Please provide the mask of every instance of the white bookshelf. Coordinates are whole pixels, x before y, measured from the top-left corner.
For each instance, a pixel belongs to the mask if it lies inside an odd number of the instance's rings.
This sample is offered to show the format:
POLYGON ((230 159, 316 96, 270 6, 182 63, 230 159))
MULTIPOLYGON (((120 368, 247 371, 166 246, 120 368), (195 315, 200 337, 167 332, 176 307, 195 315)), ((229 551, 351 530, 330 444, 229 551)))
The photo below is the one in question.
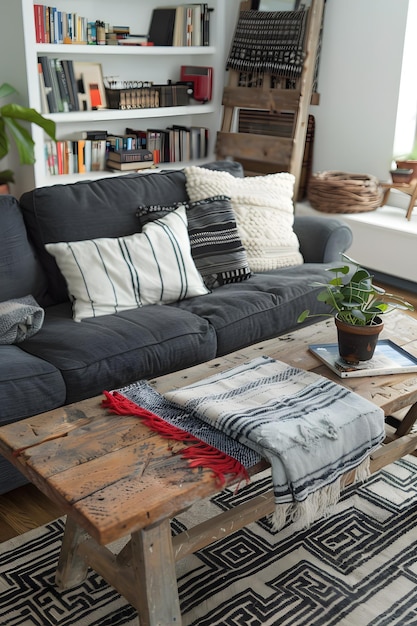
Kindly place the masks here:
MULTIPOLYGON (((234 27, 230 28, 230 15, 237 15, 239 0, 229 0, 228 7, 223 0, 212 0, 208 6, 213 9, 210 18, 210 45, 195 47, 134 47, 36 43, 33 0, 7 0, 8 19, 0 22, 0 82, 9 82, 19 91, 21 103, 41 111, 41 103, 37 67, 38 54, 59 58, 101 63, 104 77, 110 76, 122 81, 127 80, 149 81, 159 84, 180 80, 180 65, 209 66, 213 68, 213 99, 203 105, 192 100, 190 106, 123 110, 110 109, 66 113, 44 114, 57 122, 57 139, 64 139, 77 131, 104 128, 114 134, 123 134, 126 126, 144 129, 150 126, 161 129, 173 124, 202 126, 210 129, 209 155, 213 153, 215 139, 220 121, 225 61, 234 27)), ((52 3, 42 3, 64 11, 76 11, 90 21, 101 20, 114 25, 129 25, 131 33, 148 33, 153 7, 181 4, 176 0, 61 0, 56 0, 52 3)), ((47 174, 45 164, 45 135, 38 126, 32 126, 31 132, 34 140, 36 161, 34 166, 19 167, 16 155, 11 154, 8 166, 16 172, 16 183, 11 191, 18 197, 23 192, 34 187, 71 182, 80 179, 115 175, 109 172, 97 172, 87 175, 54 176, 47 174)), ((178 167, 178 164, 164 164, 170 166, 178 167)))

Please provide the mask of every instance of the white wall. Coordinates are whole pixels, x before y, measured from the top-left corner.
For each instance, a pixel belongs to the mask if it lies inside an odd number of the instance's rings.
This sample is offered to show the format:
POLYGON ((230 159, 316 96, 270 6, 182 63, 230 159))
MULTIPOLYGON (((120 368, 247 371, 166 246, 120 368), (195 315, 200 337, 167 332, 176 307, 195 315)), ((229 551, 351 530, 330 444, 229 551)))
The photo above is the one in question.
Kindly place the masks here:
POLYGON ((311 108, 316 120, 313 171, 334 170, 373 174, 383 180, 387 180, 393 156, 395 131, 407 14, 409 2, 415 3, 415 0, 328 0, 326 4, 318 88, 320 95, 320 105, 311 108))

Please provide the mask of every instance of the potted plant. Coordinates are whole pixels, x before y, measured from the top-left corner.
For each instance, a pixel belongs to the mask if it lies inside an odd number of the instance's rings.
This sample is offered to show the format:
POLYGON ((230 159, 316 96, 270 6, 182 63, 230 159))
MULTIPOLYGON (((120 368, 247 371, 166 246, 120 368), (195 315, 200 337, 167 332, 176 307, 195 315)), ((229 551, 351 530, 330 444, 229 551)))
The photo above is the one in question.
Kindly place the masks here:
POLYGON ((334 316, 338 334, 339 353, 342 359, 348 363, 357 363, 372 358, 377 342, 379 334, 384 326, 380 316, 396 309, 414 310, 414 307, 400 296, 388 293, 382 288, 373 283, 373 276, 355 261, 346 255, 342 255, 342 260, 347 262, 343 265, 327 268, 331 276, 327 283, 315 282, 313 286, 324 286, 323 290, 318 293, 317 300, 330 306, 329 313, 310 315, 309 309, 304 311, 299 315, 297 322, 301 323, 309 317, 325 315, 334 316))
MULTIPOLYGON (((32 164, 35 162, 34 149, 34 142, 28 129, 21 125, 20 121, 36 124, 45 130, 50 137, 55 140, 55 122, 45 118, 33 108, 24 107, 18 104, 8 103, 0 107, 0 159, 2 159, 8 154, 10 147, 10 137, 16 145, 21 164, 32 164)), ((9 83, 3 83, 0 87, 0 99, 8 98, 9 96, 18 93, 9 83)), ((14 173, 10 170, 0 171, 0 185, 7 185, 14 181, 14 173)))
MULTIPOLYGON (((396 158, 396 162, 397 170, 406 169, 412 169, 411 180, 417 179, 417 136, 412 149, 409 154, 400 156, 396 158)), ((409 182, 410 178, 409 179, 407 182, 409 182)))

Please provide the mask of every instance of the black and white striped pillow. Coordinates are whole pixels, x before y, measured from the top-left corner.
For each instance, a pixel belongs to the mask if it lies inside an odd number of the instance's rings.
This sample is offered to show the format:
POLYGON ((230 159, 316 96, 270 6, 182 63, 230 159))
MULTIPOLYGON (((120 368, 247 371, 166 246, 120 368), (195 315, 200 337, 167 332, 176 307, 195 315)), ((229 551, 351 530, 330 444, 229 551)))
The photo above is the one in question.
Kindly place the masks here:
MULTIPOLYGON (((191 245, 191 252, 196 265, 204 280, 207 287, 211 289, 224 284, 243 281, 250 277, 251 273, 248 263, 246 253, 238 233, 235 216, 230 201, 230 197, 219 195, 192 202, 186 203, 189 236, 191 245)), ((175 210, 178 205, 168 206, 153 205, 139 207, 137 214, 142 226, 175 210)))
POLYGON ((191 255, 187 224, 186 210, 183 206, 162 218, 144 226, 142 233, 116 238, 105 238, 73 242, 50 243, 45 245, 48 252, 55 257, 58 266, 66 280, 70 297, 73 302, 73 318, 77 321, 85 318, 117 313, 126 310, 152 304, 173 302, 194 296, 207 294, 208 290, 205 285, 191 255))

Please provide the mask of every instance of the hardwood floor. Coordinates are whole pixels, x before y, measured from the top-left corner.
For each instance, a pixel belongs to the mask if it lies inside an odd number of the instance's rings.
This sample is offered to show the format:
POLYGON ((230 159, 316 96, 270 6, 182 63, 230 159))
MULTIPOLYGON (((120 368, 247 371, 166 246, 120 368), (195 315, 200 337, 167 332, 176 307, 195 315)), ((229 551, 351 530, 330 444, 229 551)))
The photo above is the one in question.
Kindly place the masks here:
POLYGON ((61 516, 62 512, 43 494, 33 485, 28 484, 0 496, 0 542, 3 542, 34 528, 41 526, 61 516))
MULTIPOLYGON (((0 495, 0 542, 6 541, 29 530, 45 524, 54 519, 62 515, 62 511, 55 506, 52 502, 35 487, 32 485, 25 485, 6 494, 0 495)), ((391 291, 404 296, 407 300, 413 304, 416 310, 412 315, 417 318, 417 293, 411 293, 403 291, 384 285, 387 291, 391 291)))

